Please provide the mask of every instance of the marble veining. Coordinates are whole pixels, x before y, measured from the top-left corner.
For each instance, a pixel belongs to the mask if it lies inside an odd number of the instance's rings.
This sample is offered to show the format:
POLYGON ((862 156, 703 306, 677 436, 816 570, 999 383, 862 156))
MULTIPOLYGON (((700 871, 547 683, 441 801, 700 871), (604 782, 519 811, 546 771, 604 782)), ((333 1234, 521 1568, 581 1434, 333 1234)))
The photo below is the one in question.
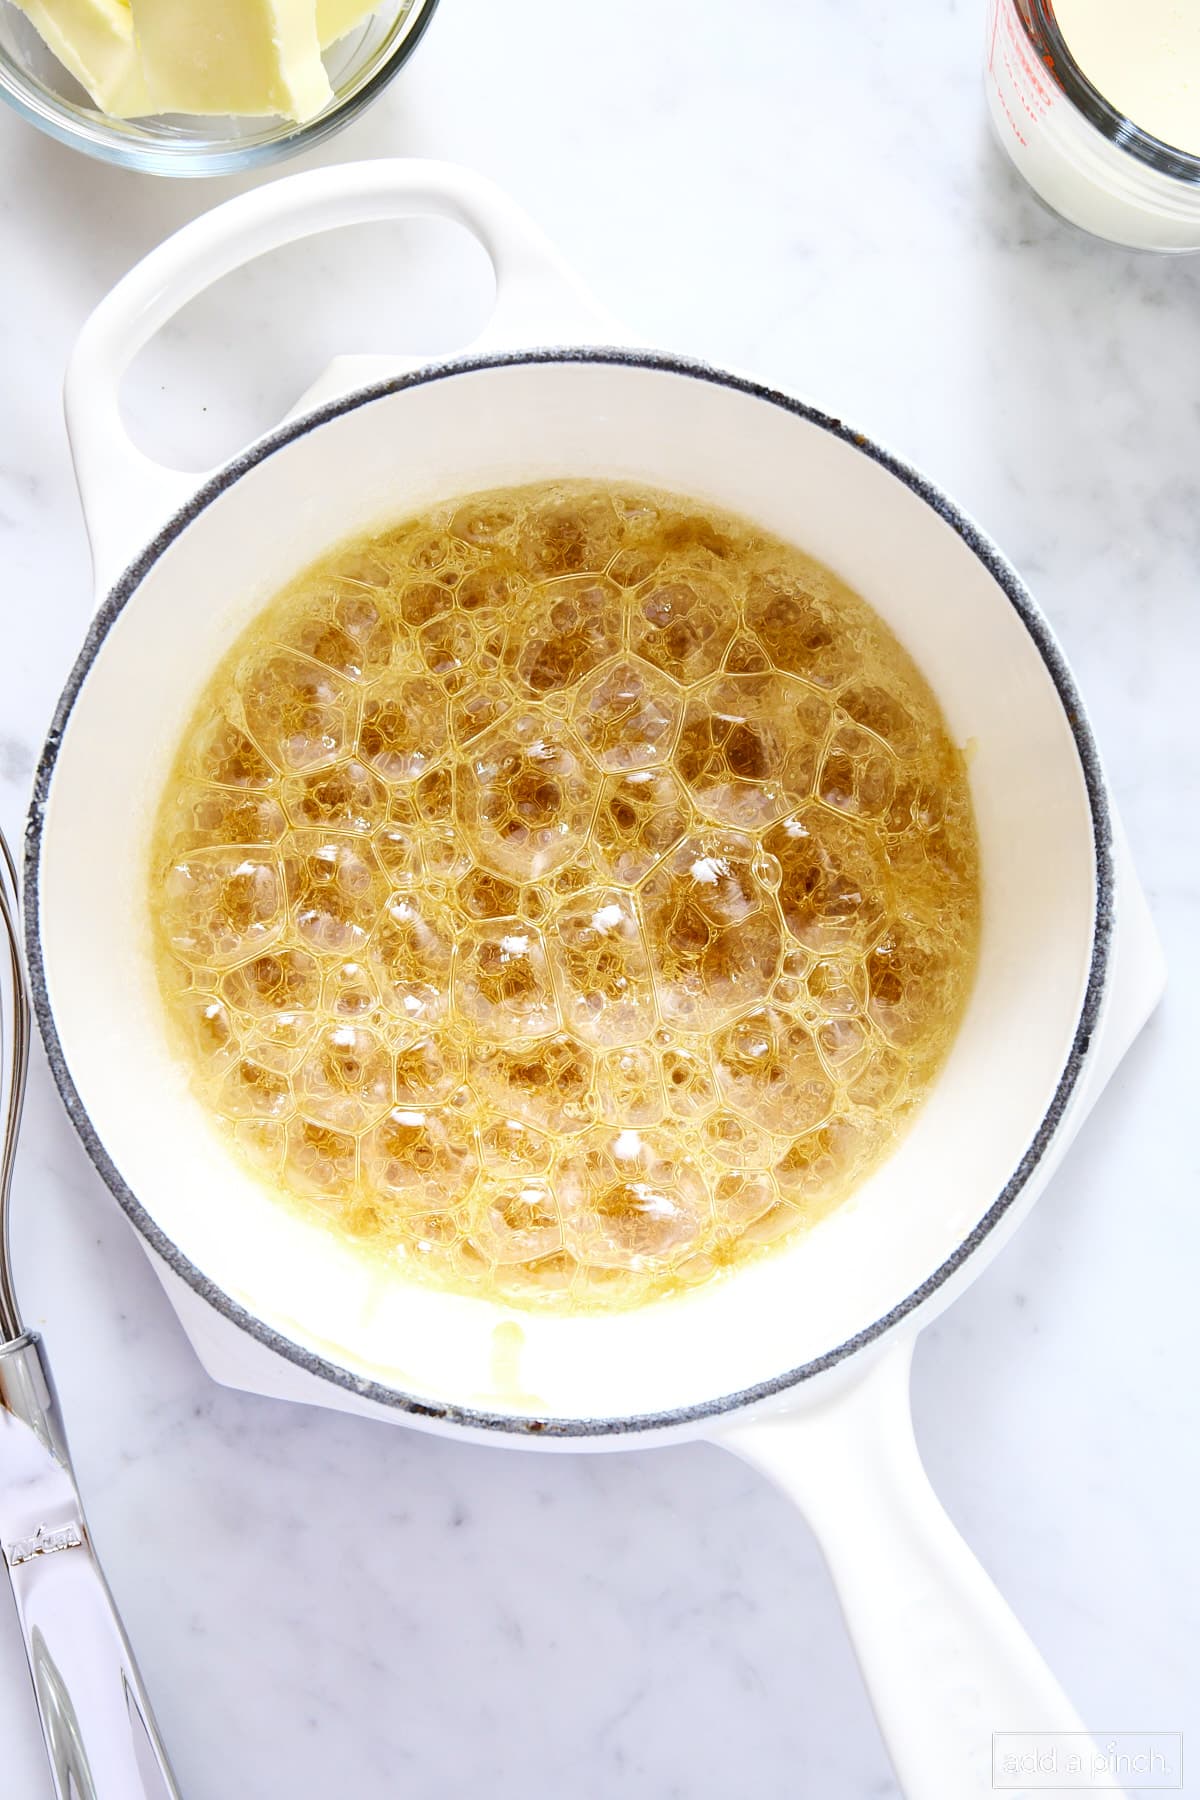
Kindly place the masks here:
MULTIPOLYGON (((882 10, 867 0, 751 0, 739 9, 616 0, 602 10, 565 9, 548 0, 445 0, 410 70, 328 155, 427 154, 475 164, 513 191, 615 314, 648 339, 762 376, 863 427, 924 469, 994 534, 1034 589, 1072 659, 1173 968, 1169 993, 1030 1219, 984 1276, 924 1337, 916 1364, 917 1429, 938 1492, 1095 1728, 1187 1729, 1195 1720, 1200 1605, 1190 1516, 1199 1473, 1194 1424, 1197 1149, 1191 1128, 1200 882, 1194 820, 1200 753, 1193 717, 1200 666, 1200 415, 1194 371, 1200 261, 1156 259, 1093 242, 1048 216, 988 140, 980 84, 982 9, 970 0, 882 10)), ((203 1376, 127 1226, 76 1143, 38 1056, 24 1141, 15 1238, 21 1293, 53 1352, 91 1519, 189 1800, 374 1800, 374 1796, 691 1800, 873 1800, 896 1792, 815 1546, 787 1503, 733 1459, 705 1446, 587 1458, 485 1450, 217 1389, 203 1376)), ((58 403, 63 362, 83 317, 114 279, 167 231, 248 182, 157 183, 84 162, 3 114, 0 261, 8 276, 0 368, 0 819, 19 833, 37 750, 88 619, 89 566, 58 403)), ((155 452, 201 469, 281 414, 334 351, 453 349, 487 310, 483 259, 450 228, 424 224, 334 238, 265 259, 189 309, 133 371, 125 398, 135 431, 155 452)), ((0 1794, 20 1800, 49 1794, 17 1635, 0 1603, 0 1794)))

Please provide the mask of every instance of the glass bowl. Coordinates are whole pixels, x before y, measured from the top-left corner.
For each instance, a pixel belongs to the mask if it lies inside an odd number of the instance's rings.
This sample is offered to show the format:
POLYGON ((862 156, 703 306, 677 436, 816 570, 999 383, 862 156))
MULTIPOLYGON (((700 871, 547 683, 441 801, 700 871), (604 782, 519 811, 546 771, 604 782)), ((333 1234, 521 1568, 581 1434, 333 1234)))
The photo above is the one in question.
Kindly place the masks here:
POLYGON ((0 0, 0 96, 32 123, 60 141, 91 156, 150 173, 184 177, 213 176, 265 165, 315 146, 350 122, 378 95, 412 53, 431 17, 438 0, 388 0, 324 54, 334 98, 320 114, 302 124, 280 118, 208 117, 166 114, 127 120, 104 115, 43 42, 28 18, 9 0, 0 0))

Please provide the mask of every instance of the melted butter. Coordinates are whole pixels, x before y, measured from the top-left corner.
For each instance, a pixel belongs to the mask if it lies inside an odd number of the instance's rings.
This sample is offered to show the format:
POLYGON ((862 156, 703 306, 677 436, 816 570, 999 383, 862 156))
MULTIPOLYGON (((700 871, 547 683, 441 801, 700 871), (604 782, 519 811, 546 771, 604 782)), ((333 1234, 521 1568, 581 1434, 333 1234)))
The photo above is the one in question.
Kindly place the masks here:
POLYGON ((495 1327, 492 1334, 491 1389, 484 1398, 487 1404, 498 1404, 508 1409, 534 1413, 546 1410, 544 1399, 525 1390, 521 1373, 521 1360, 525 1345, 525 1335, 522 1326, 516 1320, 504 1320, 495 1327))

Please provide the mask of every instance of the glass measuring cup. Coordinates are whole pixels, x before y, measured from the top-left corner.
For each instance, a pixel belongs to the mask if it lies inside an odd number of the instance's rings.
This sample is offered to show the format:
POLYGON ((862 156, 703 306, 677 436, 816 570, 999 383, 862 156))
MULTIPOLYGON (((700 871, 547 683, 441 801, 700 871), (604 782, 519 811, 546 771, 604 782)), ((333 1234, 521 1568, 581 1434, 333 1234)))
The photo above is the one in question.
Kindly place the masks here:
POLYGON ((1089 80, 1069 50, 1056 21, 1051 0, 989 0, 985 82, 991 118, 1002 147, 1031 186, 1054 211, 1093 234, 1128 247, 1178 253, 1200 249, 1200 157, 1161 142, 1120 113, 1089 80))

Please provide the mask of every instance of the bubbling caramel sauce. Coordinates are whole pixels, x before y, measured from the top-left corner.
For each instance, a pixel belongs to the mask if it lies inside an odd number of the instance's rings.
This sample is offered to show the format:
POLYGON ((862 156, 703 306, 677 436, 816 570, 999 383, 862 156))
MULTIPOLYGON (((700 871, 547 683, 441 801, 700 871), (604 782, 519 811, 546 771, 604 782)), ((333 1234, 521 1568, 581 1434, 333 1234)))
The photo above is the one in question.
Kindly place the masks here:
POLYGON ((928 686, 878 616, 823 565, 748 523, 663 492, 567 482, 475 495, 334 552, 274 599, 219 667, 187 727, 157 820, 150 888, 163 994, 202 1103, 266 1181, 369 1250, 455 1289, 567 1309, 624 1306, 706 1280, 827 1213, 888 1150, 929 1089, 954 1037, 974 969, 979 911, 976 842, 965 771, 928 686))

